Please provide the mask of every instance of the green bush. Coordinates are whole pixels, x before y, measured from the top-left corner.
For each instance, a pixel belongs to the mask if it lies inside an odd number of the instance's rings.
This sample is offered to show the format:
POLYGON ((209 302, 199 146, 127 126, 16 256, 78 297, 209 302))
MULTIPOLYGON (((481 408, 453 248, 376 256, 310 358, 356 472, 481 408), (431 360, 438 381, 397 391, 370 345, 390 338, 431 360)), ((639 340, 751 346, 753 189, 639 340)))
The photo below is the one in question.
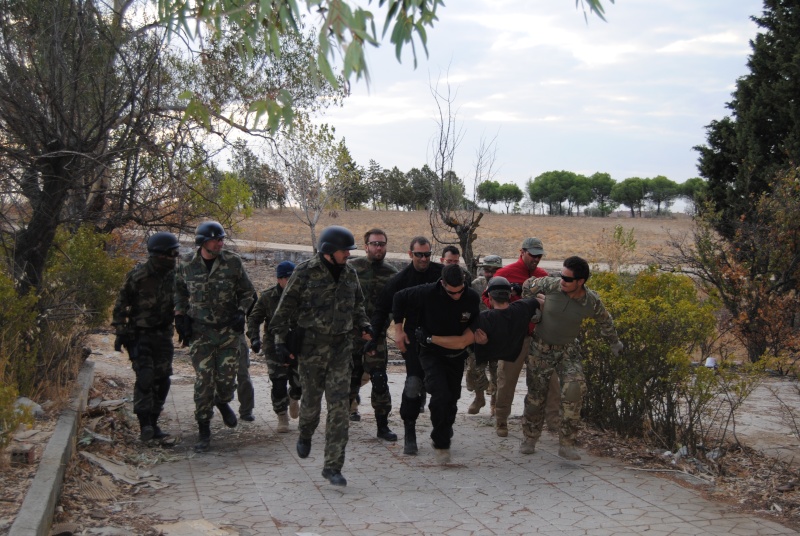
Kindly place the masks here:
POLYGON ((674 448, 677 443, 685 443, 687 429, 717 391, 716 383, 691 373, 691 353, 713 335, 715 327, 714 303, 700 301, 693 282, 685 276, 657 272, 651 269, 636 275, 601 273, 592 276, 590 287, 599 292, 605 305, 614 318, 618 332, 626 348, 617 358, 612 354, 593 322, 589 321, 584 343, 584 364, 588 390, 583 409, 587 421, 606 429, 611 429, 627 436, 644 437, 667 448, 674 448))

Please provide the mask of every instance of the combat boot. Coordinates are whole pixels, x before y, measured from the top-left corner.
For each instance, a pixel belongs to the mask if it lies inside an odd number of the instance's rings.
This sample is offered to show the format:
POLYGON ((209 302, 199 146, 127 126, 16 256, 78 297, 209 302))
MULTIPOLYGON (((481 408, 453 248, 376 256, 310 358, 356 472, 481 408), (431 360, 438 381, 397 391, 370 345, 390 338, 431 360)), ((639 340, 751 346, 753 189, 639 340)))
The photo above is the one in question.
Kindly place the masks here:
POLYGON ((498 421, 496 424, 496 434, 500 437, 507 437, 508 435, 508 426, 506 421, 498 421))
POLYGON ((140 440, 144 442, 151 440, 154 436, 154 429, 151 423, 151 419, 149 414, 143 413, 138 413, 137 416, 139 422, 140 428, 140 440))
POLYGON ((404 454, 409 455, 415 455, 418 453, 418 449, 416 441, 415 422, 413 421, 404 421, 404 427, 405 431, 404 440, 404 454))
POLYGON ((435 448, 435 458, 438 464, 443 465, 449 464, 451 460, 450 449, 441 449, 435 448))
POLYGON ((377 429, 377 437, 383 439, 387 441, 393 442, 397 441, 397 435, 389 428, 388 423, 388 415, 376 415, 377 429))
POLYGON ((568 439, 560 438, 560 445, 559 449, 558 456, 567 460, 576 461, 581 459, 581 457, 578 453, 574 446, 574 439, 568 439))
POLYGON ((533 454, 535 452, 536 442, 533 438, 527 437, 520 442, 519 453, 525 455, 533 454))
POLYGON ((158 425, 158 420, 160 416, 160 413, 152 413, 150 417, 151 417, 150 421, 154 431, 153 438, 159 440, 170 436, 170 434, 162 430, 158 425))
POLYGON ((468 409, 468 413, 472 415, 479 413, 480 409, 486 405, 485 397, 484 396, 484 392, 480 390, 475 390, 475 397, 468 409))
POLYGON ((289 432, 289 420, 286 412, 282 412, 277 415, 278 418, 277 433, 285 433, 289 432))
POLYGON ((199 435, 199 441, 195 444, 194 449, 197 452, 205 452, 209 451, 211 434, 210 427, 210 421, 198 421, 199 435))
POLYGON ((235 412, 231 408, 228 403, 217 403, 216 406, 221 413, 224 424, 228 427, 233 428, 237 426, 238 422, 235 412))
POLYGON ((289 406, 289 416, 293 419, 297 419, 299 415, 300 406, 299 401, 294 399, 290 399, 289 406))
POLYGON ((322 472, 322 476, 328 480, 332 485, 339 486, 346 486, 347 482, 344 476, 342 475, 340 470, 333 469, 329 468, 324 468, 322 472))
POLYGON ((360 402, 360 396, 358 396, 350 402, 350 421, 357 422, 361 420, 361 417, 358 409, 360 402))
POLYGON ((296 445, 296 449, 297 453, 300 458, 306 458, 309 456, 311 448, 311 439, 305 439, 299 436, 296 445))

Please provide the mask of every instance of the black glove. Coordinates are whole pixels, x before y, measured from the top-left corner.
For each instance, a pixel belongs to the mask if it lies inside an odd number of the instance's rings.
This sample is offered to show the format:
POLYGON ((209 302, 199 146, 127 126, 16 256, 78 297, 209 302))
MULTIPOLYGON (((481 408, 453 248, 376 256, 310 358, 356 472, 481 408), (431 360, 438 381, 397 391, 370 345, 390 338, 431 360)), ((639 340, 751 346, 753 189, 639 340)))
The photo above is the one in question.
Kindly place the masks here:
POLYGON ((245 324, 246 318, 244 312, 238 310, 233 317, 231 324, 233 330, 239 333, 244 333, 245 328, 245 324))
POLYGON ((372 352, 376 350, 378 345, 378 341, 377 339, 373 334, 373 338, 365 343, 363 350, 364 353, 368 353, 372 352))
POLYGON ((431 338, 432 336, 425 328, 420 326, 415 329, 415 336, 419 345, 425 347, 432 344, 431 338))
POLYGON ((362 334, 366 334, 370 335, 371 339, 376 339, 376 335, 371 325, 367 325, 361 328, 362 334))
POLYGON ((251 341, 251 348, 253 352, 257 354, 261 352, 262 346, 262 342, 260 338, 256 338, 251 341))
POLYGON ((175 317, 175 328, 178 335, 178 342, 181 343, 184 347, 188 346, 190 340, 193 334, 192 323, 192 319, 187 315, 179 315, 175 317))
POLYGON ((275 351, 278 363, 282 365, 288 365, 291 359, 291 353, 289 349, 285 343, 276 343, 275 346, 275 351))
POLYGON ((117 334, 114 343, 114 350, 118 352, 122 352, 123 346, 127 346, 129 337, 123 334, 117 334))
POLYGON ((522 285, 519 283, 511 283, 511 284, 512 295, 519 296, 523 295, 522 294, 522 285))

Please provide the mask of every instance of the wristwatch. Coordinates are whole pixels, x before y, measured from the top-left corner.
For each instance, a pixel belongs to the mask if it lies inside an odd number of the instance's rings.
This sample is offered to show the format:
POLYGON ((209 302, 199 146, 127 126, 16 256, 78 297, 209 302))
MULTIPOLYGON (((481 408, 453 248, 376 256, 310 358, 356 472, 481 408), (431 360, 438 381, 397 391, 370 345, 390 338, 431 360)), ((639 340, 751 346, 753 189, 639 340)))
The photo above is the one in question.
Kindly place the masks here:
POLYGON ((433 344, 432 341, 432 335, 430 335, 425 339, 426 344, 433 344))

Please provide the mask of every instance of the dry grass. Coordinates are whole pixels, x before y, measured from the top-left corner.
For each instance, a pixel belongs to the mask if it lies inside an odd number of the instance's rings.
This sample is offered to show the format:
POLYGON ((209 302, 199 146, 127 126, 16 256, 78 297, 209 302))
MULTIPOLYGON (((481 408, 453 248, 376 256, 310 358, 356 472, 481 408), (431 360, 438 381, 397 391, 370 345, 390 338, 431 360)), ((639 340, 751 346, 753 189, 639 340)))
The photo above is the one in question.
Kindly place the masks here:
MULTIPOLYGON (((515 258, 524 237, 535 236, 543 239, 548 259, 557 260, 578 254, 591 262, 608 262, 601 244, 604 233, 612 232, 616 225, 622 225, 627 230, 633 227, 637 245, 635 262, 647 263, 652 254, 665 248, 669 233, 683 237, 692 227, 691 217, 682 214, 660 219, 619 217, 600 218, 486 214, 481 222, 474 248, 475 253, 480 255, 497 254, 507 258, 515 258)), ((324 213, 317 226, 318 234, 326 225, 343 225, 355 233, 358 244, 364 232, 373 227, 380 227, 389 234, 389 252, 406 253, 411 238, 416 235, 431 236, 427 212, 411 212, 362 210, 358 211, 338 211, 336 218, 324 213)), ((269 242, 310 245, 310 231, 290 209, 281 210, 256 210, 253 217, 243 222, 233 238, 269 242)))

